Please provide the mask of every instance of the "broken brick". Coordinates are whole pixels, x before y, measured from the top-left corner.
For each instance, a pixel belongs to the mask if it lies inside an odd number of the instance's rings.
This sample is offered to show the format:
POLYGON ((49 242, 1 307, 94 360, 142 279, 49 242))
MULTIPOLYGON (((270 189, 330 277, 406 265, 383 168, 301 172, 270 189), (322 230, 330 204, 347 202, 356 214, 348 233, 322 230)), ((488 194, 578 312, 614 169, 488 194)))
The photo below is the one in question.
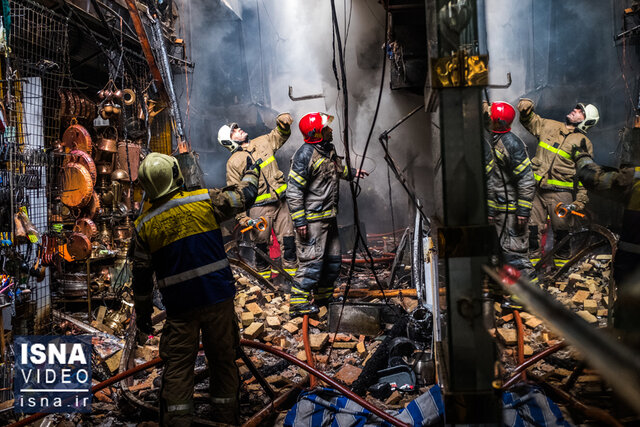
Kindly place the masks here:
POLYGON ((243 312, 241 316, 241 321, 243 328, 247 327, 252 324, 254 320, 254 316, 253 313, 249 312, 243 312))
POLYGON ((538 326, 543 323, 541 320, 535 317, 531 317, 531 318, 527 320, 525 324, 529 327, 533 329, 534 329, 538 326))
POLYGON ((266 320, 267 326, 274 328, 277 327, 281 326, 281 324, 280 319, 276 316, 267 316, 266 320))
POLYGON ((243 335, 248 339, 255 339, 259 337, 264 331, 265 327, 264 328, 264 323, 258 322, 254 322, 250 325, 244 330, 243 335))
POLYGON ((261 316, 263 312, 262 308, 256 303, 254 302, 246 305, 246 309, 250 311, 254 316, 260 317, 260 314, 261 316))
POLYGON ((588 298, 590 294, 590 292, 586 290, 578 290, 574 295, 571 300, 571 301, 575 303, 580 304, 584 302, 584 300, 588 298))
POLYGON ((517 343, 517 334, 515 329, 499 328, 496 331, 498 336, 501 338, 506 345, 513 345, 517 343))
POLYGON ((596 301, 592 299, 588 299, 584 301, 584 310, 585 310, 594 315, 596 314, 598 309, 596 301))
POLYGON ((594 324, 592 323, 597 323, 597 318, 586 310, 581 310, 583 311, 578 311, 576 314, 585 320, 589 323, 594 324))
POLYGON ((355 366, 348 364, 346 364, 336 373, 335 378, 340 381, 347 385, 351 385, 360 375, 362 371, 362 369, 355 366))
POLYGON ((320 351, 327 343, 329 339, 329 337, 327 333, 320 333, 316 334, 312 334, 309 336, 310 346, 313 351, 320 351))
POLYGON ((299 330, 299 326, 291 322, 288 322, 282 326, 283 328, 284 329, 288 331, 289 333, 294 334, 299 330))

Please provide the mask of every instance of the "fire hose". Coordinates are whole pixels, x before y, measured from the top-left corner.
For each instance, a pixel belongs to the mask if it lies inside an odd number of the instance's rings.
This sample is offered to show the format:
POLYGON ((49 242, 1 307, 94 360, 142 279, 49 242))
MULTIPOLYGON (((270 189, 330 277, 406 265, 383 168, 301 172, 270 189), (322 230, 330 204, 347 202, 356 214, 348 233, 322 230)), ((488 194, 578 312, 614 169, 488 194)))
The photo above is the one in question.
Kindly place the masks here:
MULTIPOLYGON (((315 365, 312 351, 311 350, 309 336, 309 318, 308 314, 303 316, 302 333, 303 341, 304 345, 305 353, 307 359, 307 363, 308 363, 310 367, 315 368, 315 365)), ((316 377, 312 375, 310 378, 310 386, 311 388, 315 387, 317 381, 316 377)))

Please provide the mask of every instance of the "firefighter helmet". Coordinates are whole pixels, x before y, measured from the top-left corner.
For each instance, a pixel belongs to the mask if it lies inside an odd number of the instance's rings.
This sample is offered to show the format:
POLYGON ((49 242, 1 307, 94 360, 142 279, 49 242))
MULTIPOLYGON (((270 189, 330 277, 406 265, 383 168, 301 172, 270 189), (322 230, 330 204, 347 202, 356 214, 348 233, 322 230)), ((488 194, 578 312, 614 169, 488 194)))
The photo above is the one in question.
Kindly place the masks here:
POLYGON ((178 161, 175 157, 159 153, 149 153, 139 166, 139 178, 142 186, 146 193, 146 198, 152 202, 180 188, 184 183, 184 179, 179 167, 178 161))
POLYGON ((491 103, 491 114, 490 112, 491 119, 490 130, 495 133, 505 133, 511 131, 511 125, 515 117, 515 109, 509 103, 500 101, 491 103))
POLYGON ((228 125, 224 125, 219 129, 218 134, 218 141, 222 146, 226 148, 232 153, 236 152, 240 148, 240 144, 238 142, 231 139, 231 135, 234 129, 238 127, 238 123, 232 123, 228 125))
POLYGON ((322 130, 330 124, 334 117, 324 113, 315 112, 313 113, 308 113, 300 119, 299 128, 306 143, 320 143, 323 139, 322 130))
POLYGON ((585 119, 577 125, 576 124, 577 129, 584 133, 591 127, 596 125, 599 120, 599 112, 597 108, 592 104, 588 104, 578 103, 575 108, 579 108, 584 112, 585 119))

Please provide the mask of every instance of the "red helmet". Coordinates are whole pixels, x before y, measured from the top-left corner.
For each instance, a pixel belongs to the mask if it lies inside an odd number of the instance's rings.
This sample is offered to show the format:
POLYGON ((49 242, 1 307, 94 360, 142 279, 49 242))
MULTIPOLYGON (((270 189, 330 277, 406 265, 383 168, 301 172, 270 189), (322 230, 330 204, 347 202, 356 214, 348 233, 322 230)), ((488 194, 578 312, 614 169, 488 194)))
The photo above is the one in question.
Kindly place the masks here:
POLYGON ((515 117, 515 109, 508 102, 493 102, 491 105, 491 121, 490 130, 495 133, 505 133, 511 131, 511 124, 515 117))
POLYGON ((324 113, 314 112, 316 113, 308 113, 300 119, 299 128, 306 143, 318 143, 323 140, 322 133, 321 135, 322 129, 329 125, 332 121, 334 117, 324 113))

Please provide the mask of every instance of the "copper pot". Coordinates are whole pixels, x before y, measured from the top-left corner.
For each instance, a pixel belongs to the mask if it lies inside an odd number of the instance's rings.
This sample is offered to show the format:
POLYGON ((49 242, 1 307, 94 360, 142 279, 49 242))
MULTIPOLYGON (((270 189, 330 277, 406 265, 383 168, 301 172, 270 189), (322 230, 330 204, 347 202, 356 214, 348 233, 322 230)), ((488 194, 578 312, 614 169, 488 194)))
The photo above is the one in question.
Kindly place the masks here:
POLYGON ((111 153, 116 153, 117 151, 117 140, 103 137, 99 139, 97 147, 100 151, 111 153))
POLYGON ((97 226, 91 219, 85 218, 79 218, 76 222, 73 231, 84 234, 86 236, 90 239, 96 236, 98 232, 97 226))

